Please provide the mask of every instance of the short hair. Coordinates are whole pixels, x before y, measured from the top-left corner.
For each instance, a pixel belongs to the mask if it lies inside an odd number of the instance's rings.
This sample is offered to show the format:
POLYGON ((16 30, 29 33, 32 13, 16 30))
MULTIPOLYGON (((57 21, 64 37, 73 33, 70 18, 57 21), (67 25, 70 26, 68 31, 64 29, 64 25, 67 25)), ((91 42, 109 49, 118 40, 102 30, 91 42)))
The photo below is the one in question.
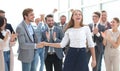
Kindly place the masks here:
POLYGON ((105 10, 102 10, 101 13, 106 12, 105 10))
POLYGON ((46 22, 48 17, 52 17, 53 19, 53 15, 52 14, 48 14, 45 18, 46 22))
POLYGON ((24 10, 22 14, 24 19, 26 18, 23 16, 28 16, 29 13, 34 11, 33 10, 32 8, 28 8, 24 9, 24 10))
POLYGON ((100 19, 100 14, 101 16, 100 12, 95 12, 92 14, 96 14, 100 19))
POLYGON ((5 11, 4 10, 0 10, 0 13, 5 13, 5 11))
POLYGON ((63 17, 67 17, 65 15, 61 15, 60 18, 63 17))

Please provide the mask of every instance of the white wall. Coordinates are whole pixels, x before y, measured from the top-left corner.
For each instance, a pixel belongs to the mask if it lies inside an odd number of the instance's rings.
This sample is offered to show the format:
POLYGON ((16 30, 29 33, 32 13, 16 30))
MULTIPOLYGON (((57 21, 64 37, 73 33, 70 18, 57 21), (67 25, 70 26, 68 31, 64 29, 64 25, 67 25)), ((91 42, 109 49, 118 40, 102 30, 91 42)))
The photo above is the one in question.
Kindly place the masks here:
POLYGON ((6 18, 7 18, 9 23, 11 23, 14 29, 15 29, 17 25, 21 22, 23 18, 22 15, 22 11, 26 8, 33 8, 34 10, 35 16, 38 17, 39 17, 40 14, 46 14, 51 13, 54 8, 58 8, 58 0, 49 0, 51 1, 45 0, 0 0, 0 9, 4 10, 6 13, 6 18))

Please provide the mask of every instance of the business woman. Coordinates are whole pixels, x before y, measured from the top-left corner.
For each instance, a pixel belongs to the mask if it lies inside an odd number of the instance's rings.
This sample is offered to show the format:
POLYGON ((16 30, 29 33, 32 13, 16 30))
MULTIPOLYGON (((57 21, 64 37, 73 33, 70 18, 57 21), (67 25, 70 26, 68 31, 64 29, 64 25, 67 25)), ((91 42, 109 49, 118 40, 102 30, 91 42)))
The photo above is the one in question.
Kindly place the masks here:
POLYGON ((88 45, 90 49, 92 56, 92 67, 95 67, 96 65, 96 60, 95 56, 94 45, 91 34, 90 30, 88 26, 84 26, 83 23, 83 16, 81 11, 79 10, 74 10, 72 13, 71 19, 70 20, 66 28, 66 31, 64 36, 61 42, 62 43, 51 43, 43 42, 45 46, 49 46, 57 48, 61 48, 65 47, 69 42, 70 49, 69 49, 65 59, 63 70, 64 71, 89 71, 89 70, 86 58, 86 42, 88 42, 88 45))

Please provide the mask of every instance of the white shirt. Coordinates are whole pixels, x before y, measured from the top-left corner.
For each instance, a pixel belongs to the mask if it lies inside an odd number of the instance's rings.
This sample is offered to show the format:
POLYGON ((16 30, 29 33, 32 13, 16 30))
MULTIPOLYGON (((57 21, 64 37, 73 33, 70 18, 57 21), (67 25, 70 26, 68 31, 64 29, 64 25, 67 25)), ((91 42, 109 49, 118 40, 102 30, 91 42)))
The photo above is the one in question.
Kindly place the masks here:
POLYGON ((92 35, 90 31, 90 28, 87 26, 83 26, 85 27, 77 28, 71 28, 66 31, 64 36, 60 44, 62 48, 66 46, 69 42, 70 40, 70 45, 69 43, 70 47, 79 48, 86 48, 86 42, 88 42, 88 47, 92 48, 93 46, 94 48, 94 44, 92 39, 92 35))
MULTIPOLYGON (((12 34, 10 34, 7 40, 4 42, 3 47, 3 51, 9 51, 10 49, 9 45, 10 39, 10 35, 12 34)), ((4 37, 8 31, 9 33, 11 32, 7 29, 0 32, 3 34, 4 37)))

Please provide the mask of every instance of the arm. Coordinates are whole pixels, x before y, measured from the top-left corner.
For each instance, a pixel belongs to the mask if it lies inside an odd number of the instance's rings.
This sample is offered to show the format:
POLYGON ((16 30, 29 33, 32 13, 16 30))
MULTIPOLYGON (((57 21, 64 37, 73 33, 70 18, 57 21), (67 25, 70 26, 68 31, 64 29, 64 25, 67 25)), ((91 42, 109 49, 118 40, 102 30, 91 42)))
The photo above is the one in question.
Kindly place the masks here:
POLYGON ((118 40, 116 42, 110 39, 108 39, 111 44, 112 44, 114 48, 118 48, 120 44, 120 36, 119 34, 118 40))
POLYGON ((90 48, 91 55, 92 57, 92 61, 91 66, 94 68, 96 65, 96 61, 95 52, 94 48, 90 48))
POLYGON ((90 50, 92 57, 92 61, 91 66, 94 68, 96 65, 96 60, 95 53, 94 44, 92 38, 92 33, 90 31, 89 27, 87 27, 86 33, 88 46, 90 49, 90 50))
POLYGON ((58 28, 58 31, 54 32, 53 35, 53 39, 55 43, 57 43, 61 42, 62 38, 63 38, 64 34, 62 30, 63 29, 58 28))
POLYGON ((106 46, 106 42, 107 42, 106 38, 107 34, 106 36, 107 32, 106 30, 105 32, 101 32, 101 36, 103 37, 103 45, 106 46))
POLYGON ((66 31, 64 36, 61 42, 59 43, 49 43, 43 42, 45 46, 48 46, 58 48, 63 48, 68 44, 70 40, 69 41, 69 36, 68 31, 66 31))
POLYGON ((60 43, 49 43, 45 42, 45 44, 44 42, 45 46, 48 46, 57 48, 61 48, 61 47, 60 43))
POLYGON ((30 38, 28 37, 26 37, 24 33, 25 33, 23 28, 20 28, 23 26, 19 26, 18 28, 17 26, 16 32, 18 35, 18 39, 19 45, 21 49, 35 49, 35 43, 29 42, 28 43, 26 38, 30 38))

